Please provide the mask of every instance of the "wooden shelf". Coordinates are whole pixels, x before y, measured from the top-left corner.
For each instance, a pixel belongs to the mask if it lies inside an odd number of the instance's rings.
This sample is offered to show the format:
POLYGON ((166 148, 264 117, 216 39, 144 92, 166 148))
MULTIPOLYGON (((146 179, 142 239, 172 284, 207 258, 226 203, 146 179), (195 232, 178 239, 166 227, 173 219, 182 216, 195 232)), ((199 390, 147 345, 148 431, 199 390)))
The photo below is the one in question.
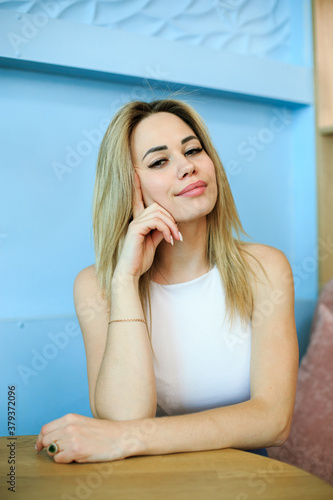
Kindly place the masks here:
POLYGON ((332 126, 322 127, 318 127, 318 130, 321 135, 329 135, 333 134, 333 124, 332 126))

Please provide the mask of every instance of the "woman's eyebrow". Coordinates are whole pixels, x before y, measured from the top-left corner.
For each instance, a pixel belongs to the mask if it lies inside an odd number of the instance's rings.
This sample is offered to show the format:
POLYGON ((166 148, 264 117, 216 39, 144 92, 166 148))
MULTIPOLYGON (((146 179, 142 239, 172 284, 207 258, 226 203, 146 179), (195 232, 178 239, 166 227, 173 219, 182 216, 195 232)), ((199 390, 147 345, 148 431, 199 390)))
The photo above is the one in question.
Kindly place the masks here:
MULTIPOLYGON (((145 157, 149 154, 154 152, 168 149, 169 148, 165 145, 161 145, 163 146, 158 146, 150 148, 145 154, 142 159, 142 161, 143 161, 145 157)), ((197 139, 199 140, 196 136, 192 135, 190 135, 181 140, 181 143, 182 145, 192 139, 197 139)))

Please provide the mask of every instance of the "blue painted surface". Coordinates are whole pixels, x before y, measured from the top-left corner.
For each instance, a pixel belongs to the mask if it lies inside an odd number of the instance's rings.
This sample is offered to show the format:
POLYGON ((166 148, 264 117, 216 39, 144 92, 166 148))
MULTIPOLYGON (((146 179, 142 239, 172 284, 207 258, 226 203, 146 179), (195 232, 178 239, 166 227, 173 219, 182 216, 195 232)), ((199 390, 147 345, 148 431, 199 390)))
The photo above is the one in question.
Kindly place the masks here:
MULTIPOLYGON (((54 65, 53 53, 45 51, 50 61, 34 65, 15 56, 0 71, 0 114, 2 149, 0 193, 0 212, 5 215, 0 225, 0 269, 2 286, 0 290, 0 352, 4 353, 1 365, 1 393, 5 395, 7 385, 17 384, 18 418, 17 434, 38 434, 41 425, 70 411, 90 415, 84 347, 81 334, 71 335, 64 329, 73 322, 77 325, 72 294, 73 281, 78 271, 94 262, 91 216, 91 205, 96 161, 100 140, 115 111, 128 100, 162 98, 183 84, 174 77, 184 64, 183 53, 191 53, 191 68, 205 44, 194 46, 195 38, 184 38, 184 51, 172 52, 167 50, 167 37, 163 37, 164 55, 155 58, 154 63, 170 75, 163 76, 145 74, 154 88, 154 94, 136 72, 123 60, 123 72, 95 71, 84 67, 79 70, 54 65), (157 82, 161 78, 166 80, 161 87, 157 82)), ((271 19, 255 20, 258 2, 252 1, 240 12, 231 12, 229 22, 237 24, 238 41, 220 48, 219 58, 231 61, 227 68, 219 67, 210 74, 221 75, 222 84, 213 83, 183 97, 204 117, 226 170, 243 226, 254 241, 274 246, 286 253, 294 271, 296 299, 295 312, 301 357, 306 350, 317 293, 318 252, 332 251, 325 242, 317 242, 316 181, 314 117, 311 92, 312 74, 311 10, 309 0, 297 3, 289 1, 277 16, 289 15, 284 30, 280 30, 281 40, 267 37, 260 47, 260 32, 271 19), (259 67, 263 71, 275 64, 292 65, 296 75, 307 75, 307 94, 301 103, 289 93, 285 100, 267 99, 272 87, 252 95, 248 87, 249 75, 259 67), (226 90, 223 72, 228 72, 231 84, 240 72, 239 59, 248 55, 240 87, 226 90), (254 46, 244 44, 246 19, 250 19, 255 41, 254 46), (266 52, 270 44, 276 48, 266 52)), ((5 397, 0 400, 0 434, 7 435, 5 397)), ((42 51, 43 30, 27 44, 28 51, 42 51)), ((197 86, 194 76, 203 70, 197 65, 188 75, 188 89, 197 86)), ((86 22, 84 33, 95 33, 96 27, 86 22)), ((151 53, 140 54, 141 60, 151 64, 151 53)), ((304 82, 295 80, 292 87, 305 89, 304 82)), ((268 73, 266 81, 279 88, 279 79, 273 82, 268 73)), ((67 45, 68 57, 75 57, 76 51, 67 45)), ((45 27, 44 36, 50 35, 51 19, 45 27)), ((74 18, 67 21, 75 32, 74 18)), ((96 48, 92 46, 89 57, 93 59, 96 48)), ((0 59, 5 51, 0 43, 0 59)), ((61 17, 52 23, 65 23, 61 17)), ((189 31, 199 29, 195 22, 189 31)), ((99 47, 106 59, 110 55, 99 47)), ((0 24, 3 17, 0 3, 0 24)), ((17 8, 24 4, 16 1, 17 8)))
POLYGON ((318 294, 318 265, 319 249, 324 246, 323 250, 324 254, 333 250, 324 242, 318 242, 317 213, 317 183, 315 141, 315 119, 313 107, 304 107, 294 114, 291 134, 291 153, 290 157, 292 166, 291 188, 294 218, 292 223, 293 245, 293 256, 291 260, 294 276, 295 292, 297 297, 304 300, 308 298, 315 299, 318 294))
MULTIPOLYGON (((233 93, 240 95, 259 97, 303 104, 311 104, 313 97, 312 72, 307 66, 285 63, 269 57, 258 57, 247 51, 242 54, 239 49, 235 50, 215 50, 200 44, 196 47, 178 40, 165 40, 128 31, 110 30, 83 24, 72 24, 62 21, 49 19, 42 28, 37 27, 33 14, 18 15, 0 9, 0 62, 4 65, 16 64, 18 68, 30 63, 32 69, 38 65, 53 65, 62 70, 86 72, 88 76, 94 73, 104 78, 106 73, 113 75, 120 74, 130 78, 148 78, 233 93), (100 48, 109 47, 109 52, 100 48)), ((253 27, 257 34, 243 34, 249 45, 263 46, 266 37, 265 32, 266 28, 265 23, 261 29, 253 27)), ((229 35, 232 40, 236 37, 234 33, 229 35)), ((248 29, 245 22, 244 30, 248 29)))
POLYGON ((0 348, 2 353, 6 352, 6 357, 2 357, 0 390, 2 395, 0 418, 0 435, 7 435, 7 398, 8 386, 15 386, 16 435, 38 434, 42 425, 71 412, 92 416, 90 410, 84 347, 79 325, 75 316, 64 318, 52 318, 0 323, 0 348))

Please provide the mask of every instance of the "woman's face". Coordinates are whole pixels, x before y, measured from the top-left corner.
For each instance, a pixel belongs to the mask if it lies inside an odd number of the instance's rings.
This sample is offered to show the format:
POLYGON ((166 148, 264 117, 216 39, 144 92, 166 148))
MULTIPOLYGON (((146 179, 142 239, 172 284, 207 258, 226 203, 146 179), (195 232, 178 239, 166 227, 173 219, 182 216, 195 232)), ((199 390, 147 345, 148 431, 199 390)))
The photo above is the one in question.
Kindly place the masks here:
POLYGON ((158 112, 142 120, 134 129, 131 139, 131 152, 133 164, 140 180, 144 203, 146 207, 156 202, 169 211, 177 222, 188 221, 204 216, 211 212, 215 205, 217 198, 217 185, 214 164, 202 147, 201 143, 191 128, 176 115, 166 112, 158 112), (181 194, 185 188, 200 181, 198 187, 192 186, 191 191, 181 194))

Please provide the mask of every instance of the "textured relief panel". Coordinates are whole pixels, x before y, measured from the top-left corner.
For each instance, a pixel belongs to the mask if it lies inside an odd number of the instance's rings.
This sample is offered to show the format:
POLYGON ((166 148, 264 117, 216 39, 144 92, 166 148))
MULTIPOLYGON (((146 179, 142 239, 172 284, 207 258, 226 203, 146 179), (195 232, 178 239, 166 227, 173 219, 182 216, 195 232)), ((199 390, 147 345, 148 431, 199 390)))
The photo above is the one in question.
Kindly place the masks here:
MULTIPOLYGON (((42 13, 47 16, 73 22, 82 23, 132 32, 218 50, 223 50, 240 54, 268 57, 285 62, 291 62, 290 33, 290 17, 289 0, 121 0, 78 0, 16 1, 0 0, 0 9, 7 9, 32 14, 42 13)), ((303 6, 300 1, 300 11, 303 6)))

